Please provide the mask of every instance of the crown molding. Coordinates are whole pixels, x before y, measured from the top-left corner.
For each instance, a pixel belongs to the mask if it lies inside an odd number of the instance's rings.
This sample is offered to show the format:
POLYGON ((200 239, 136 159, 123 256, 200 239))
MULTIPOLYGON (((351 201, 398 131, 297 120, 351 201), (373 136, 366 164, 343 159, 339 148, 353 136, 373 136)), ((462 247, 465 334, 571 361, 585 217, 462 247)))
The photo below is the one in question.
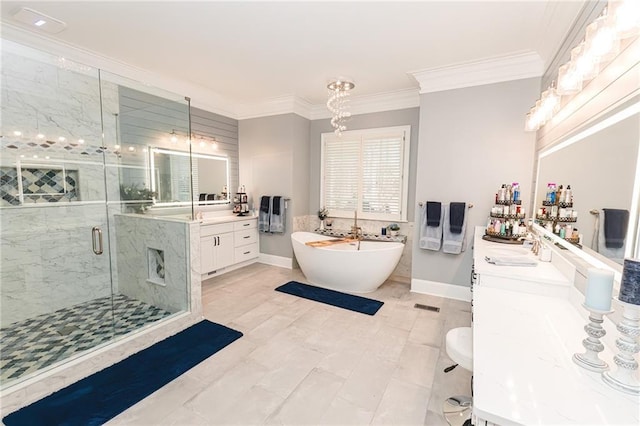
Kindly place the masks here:
POLYGON ((442 67, 411 72, 409 74, 413 76, 420 85, 420 94, 489 84, 534 77, 540 77, 544 71, 543 61, 536 52, 527 52, 506 56, 489 58, 478 61, 463 63, 442 67))
POLYGON ((67 59, 123 77, 136 81, 145 86, 148 92, 153 93, 155 88, 159 92, 173 92, 177 98, 185 96, 190 97, 192 106, 228 117, 237 119, 235 103, 208 88, 201 85, 171 78, 142 69, 132 65, 62 41, 43 34, 36 33, 18 26, 10 22, 2 20, 2 38, 11 41, 43 51, 55 56, 63 57, 67 59))
MULTIPOLYGON (((350 96, 350 111, 352 115, 356 115, 379 112, 419 107, 420 103, 419 93, 417 88, 411 88, 409 89, 404 89, 392 92, 387 92, 369 95, 355 96, 350 96)), ((310 120, 325 119, 332 117, 325 104, 319 105, 314 105, 311 111, 310 120)))
POLYGON ((265 99, 255 102, 240 104, 237 110, 237 116, 239 120, 257 118, 292 113, 297 114, 305 118, 310 119, 313 105, 307 101, 294 95, 288 95, 265 99))

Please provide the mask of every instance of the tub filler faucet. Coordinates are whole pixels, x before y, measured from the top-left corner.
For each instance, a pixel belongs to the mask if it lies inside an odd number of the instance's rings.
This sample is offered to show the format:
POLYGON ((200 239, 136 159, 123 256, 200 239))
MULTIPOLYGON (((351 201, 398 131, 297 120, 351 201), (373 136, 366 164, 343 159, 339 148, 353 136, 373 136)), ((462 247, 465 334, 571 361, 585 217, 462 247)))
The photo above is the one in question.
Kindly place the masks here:
POLYGON ((354 224, 351 228, 351 232, 350 233, 352 239, 357 240, 359 241, 363 239, 363 235, 361 227, 358 226, 357 221, 357 209, 355 212, 354 220, 354 224))

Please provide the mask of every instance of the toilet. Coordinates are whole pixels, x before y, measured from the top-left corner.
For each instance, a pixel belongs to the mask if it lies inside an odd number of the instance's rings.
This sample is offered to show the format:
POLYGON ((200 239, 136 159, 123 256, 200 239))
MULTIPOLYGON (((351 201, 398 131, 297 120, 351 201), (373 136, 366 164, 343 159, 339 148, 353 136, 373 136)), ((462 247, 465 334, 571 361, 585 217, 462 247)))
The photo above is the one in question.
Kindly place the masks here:
MULTIPOLYGON (((471 372, 473 371, 473 348, 472 331, 471 327, 460 327, 449 330, 446 335, 445 342, 446 353, 457 365, 471 372)), ((472 403, 472 398, 469 396, 457 395, 451 397, 444 401, 443 406, 443 415, 450 426, 463 426, 471 425, 472 403)), ((445 373, 451 371, 455 366, 445 369, 445 373)))

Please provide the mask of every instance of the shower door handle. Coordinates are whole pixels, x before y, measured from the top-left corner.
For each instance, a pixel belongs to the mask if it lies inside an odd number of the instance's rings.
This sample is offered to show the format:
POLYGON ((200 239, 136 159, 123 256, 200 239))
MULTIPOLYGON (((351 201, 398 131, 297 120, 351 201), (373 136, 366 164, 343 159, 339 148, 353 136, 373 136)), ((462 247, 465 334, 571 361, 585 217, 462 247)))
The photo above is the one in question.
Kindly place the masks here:
POLYGON ((100 255, 103 254, 103 239, 102 232, 101 228, 96 226, 92 228, 92 239, 93 251, 96 255, 100 255))

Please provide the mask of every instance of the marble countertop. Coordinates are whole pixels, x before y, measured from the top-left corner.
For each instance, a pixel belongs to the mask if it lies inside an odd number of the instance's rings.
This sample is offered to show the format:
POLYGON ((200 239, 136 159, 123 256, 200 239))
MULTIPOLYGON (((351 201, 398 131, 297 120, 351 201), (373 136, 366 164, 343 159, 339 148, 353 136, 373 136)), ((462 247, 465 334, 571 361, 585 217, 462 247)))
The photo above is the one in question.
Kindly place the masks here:
POLYGON ((481 239, 485 232, 483 227, 479 226, 475 228, 473 255, 475 272, 482 275, 487 275, 507 278, 515 281, 531 281, 551 285, 570 286, 572 281, 571 277, 572 271, 566 271, 563 273, 556 263, 562 261, 558 259, 554 262, 542 262, 532 253, 530 249, 526 249, 519 245, 514 245, 502 244, 488 241, 481 239), (500 266, 486 262, 486 256, 512 253, 515 255, 524 256, 538 262, 535 267, 519 266, 500 266))
MULTIPOLYGON (((405 244, 407 240, 407 236, 403 235, 395 235, 397 236, 363 233, 362 236, 364 240, 375 241, 398 242, 405 244)), ((350 231, 346 230, 330 229, 321 229, 317 228, 313 232, 323 235, 327 236, 340 237, 345 237, 350 235, 350 231)))
MULTIPOLYGON (((503 426, 520 424, 525 425, 635 425, 640 424, 640 398, 614 390, 603 382, 600 374, 585 370, 572 361, 572 354, 585 351, 580 341, 587 336, 583 329, 586 321, 569 300, 479 285, 474 291, 473 353, 474 357, 474 416, 503 426)), ((612 360, 614 352, 606 346, 600 357, 610 365, 614 365, 612 360)))

